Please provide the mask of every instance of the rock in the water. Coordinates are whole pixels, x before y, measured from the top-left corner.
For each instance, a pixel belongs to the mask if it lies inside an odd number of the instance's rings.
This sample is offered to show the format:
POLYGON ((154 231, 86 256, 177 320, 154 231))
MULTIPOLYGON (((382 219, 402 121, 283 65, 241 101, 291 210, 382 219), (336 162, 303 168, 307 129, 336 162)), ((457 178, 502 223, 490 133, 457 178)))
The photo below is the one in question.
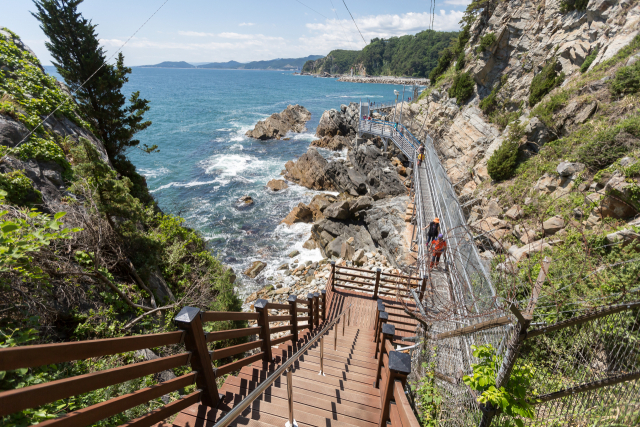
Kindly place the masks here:
POLYGON ((288 185, 284 180, 274 179, 267 183, 267 187, 274 191, 280 191, 285 189, 288 188, 288 185))
POLYGON ((249 208, 249 207, 253 206, 255 202, 254 201, 251 196, 246 195, 239 198, 236 202, 236 208, 241 209, 249 208))
POLYGON ((351 103, 343 110, 326 110, 321 117, 316 130, 316 135, 320 137, 326 136, 331 137, 338 135, 348 136, 355 135, 359 112, 359 105, 356 103, 351 103))
POLYGON ((287 255, 291 258, 293 258, 300 254, 301 253, 297 250, 295 250, 291 252, 287 255))
POLYGON ((315 241, 311 238, 310 238, 303 244, 303 248, 305 249, 312 250, 317 248, 317 245, 315 241))
POLYGON ((310 112, 300 105, 289 105, 283 112, 274 114, 265 120, 258 122, 253 130, 247 131, 246 135, 254 138, 263 140, 272 139, 280 139, 285 136, 288 131, 299 132, 306 130, 305 124, 311 117, 310 112))
POLYGON ((245 270, 244 274, 251 278, 253 278, 257 277, 260 272, 266 268, 267 264, 261 261, 256 261, 246 270, 245 270))
POLYGON ((309 148, 307 152, 300 157, 296 162, 292 161, 288 161, 285 165, 286 171, 285 177, 289 180, 293 181, 307 188, 318 190, 334 190, 334 187, 330 180, 325 176, 324 170, 328 164, 327 160, 320 155, 315 148, 309 148))
POLYGON ((565 227, 565 222, 563 218, 559 216, 555 216, 543 222, 543 228, 545 236, 550 236, 556 233, 565 227))
POLYGON ((281 222, 286 224, 290 226, 296 223, 308 223, 313 221, 313 213, 310 208, 303 203, 299 203, 299 205, 292 210, 281 222))

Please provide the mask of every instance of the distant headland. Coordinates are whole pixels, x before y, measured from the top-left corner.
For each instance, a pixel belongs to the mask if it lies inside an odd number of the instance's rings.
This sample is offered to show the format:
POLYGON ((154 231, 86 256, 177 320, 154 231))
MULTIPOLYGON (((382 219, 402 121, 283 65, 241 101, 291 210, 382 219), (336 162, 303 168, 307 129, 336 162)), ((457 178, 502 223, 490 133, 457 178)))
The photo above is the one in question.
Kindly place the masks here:
POLYGON ((279 58, 271 60, 255 61, 244 63, 235 61, 221 62, 216 62, 201 64, 202 63, 194 64, 184 61, 167 61, 152 65, 145 65, 139 67, 143 68, 157 68, 202 69, 243 69, 247 70, 251 69, 256 70, 301 70, 306 61, 313 61, 323 57, 322 55, 311 55, 303 58, 279 58))

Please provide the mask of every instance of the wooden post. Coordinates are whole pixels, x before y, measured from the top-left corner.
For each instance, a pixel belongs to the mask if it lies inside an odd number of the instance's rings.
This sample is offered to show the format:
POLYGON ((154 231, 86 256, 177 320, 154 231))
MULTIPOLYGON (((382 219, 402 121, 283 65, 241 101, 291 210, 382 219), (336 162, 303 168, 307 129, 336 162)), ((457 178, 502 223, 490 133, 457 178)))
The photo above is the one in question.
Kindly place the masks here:
POLYGON ((321 320, 324 322, 326 319, 326 314, 327 316, 326 310, 327 312, 326 301, 326 290, 323 290, 320 292, 321 294, 322 307, 321 312, 321 320))
MULTIPOLYGON (((388 319, 388 313, 386 312, 380 312, 379 317, 379 322, 378 329, 376 332, 376 345, 380 340, 380 335, 383 325, 387 323, 388 319)), ((374 357, 375 358, 377 358, 377 347, 376 349, 376 353, 374 357)))
POLYGON ((373 299, 377 299, 378 297, 378 293, 380 278, 381 270, 382 269, 378 268, 376 270, 376 278, 374 292, 373 299))
POLYGON ((191 354, 190 363, 193 371, 197 371, 196 382, 196 387, 202 390, 202 403, 207 406, 215 408, 224 397, 224 394, 219 394, 216 383, 216 377, 209 352, 206 344, 204 332, 202 326, 201 313, 199 308, 189 307, 184 307, 174 319, 175 325, 180 329, 186 331, 185 342, 185 347, 191 354))
POLYGON ((331 276, 330 285, 332 291, 333 291, 336 280, 335 276, 336 272, 335 265, 335 261, 331 261, 331 273, 330 278, 331 276))
POLYGON ((378 359, 377 371, 375 379, 373 384, 374 388, 379 388, 379 382, 382 368, 383 364, 383 358, 386 342, 387 340, 391 341, 395 334, 395 326, 390 324, 384 324, 382 327, 382 338, 379 344, 380 353, 378 359))
POLYGON ((401 353, 393 350, 389 355, 389 369, 387 379, 383 385, 382 383, 380 388, 381 400, 381 416, 377 427, 386 427, 389 420, 390 404, 393 397, 395 381, 401 381, 403 389, 406 384, 407 375, 411 372, 411 356, 407 353, 401 353))
POLYGON ((379 329, 379 316, 380 312, 384 312, 385 308, 384 304, 380 298, 378 301, 377 310, 375 313, 374 338, 374 342, 377 342, 377 338, 376 338, 375 334, 377 334, 379 329))
POLYGON ((313 332, 314 324, 314 293, 310 293, 307 295, 309 319, 308 321, 309 329, 309 333, 313 332))
POLYGON ((258 299, 254 304, 254 309, 261 315, 258 321, 258 325, 261 326, 261 337, 263 341, 262 349, 264 353, 263 360, 266 364, 271 363, 272 359, 272 352, 271 345, 268 309, 267 310, 268 301, 264 299, 258 299))
POLYGON ((292 326, 292 330, 291 332, 293 336, 292 341, 297 345, 299 337, 298 334, 297 306, 297 295, 290 295, 287 301, 288 301, 290 307, 289 311, 292 318, 290 323, 292 326))
POLYGON ((421 304, 424 299, 424 295, 426 290, 427 278, 428 277, 423 277, 422 280, 419 297, 420 297, 420 300, 421 304))
POLYGON ((314 311, 315 309, 314 318, 314 323, 315 327, 318 327, 320 322, 320 312, 319 308, 320 300, 320 294, 317 292, 313 294, 314 298, 314 311))

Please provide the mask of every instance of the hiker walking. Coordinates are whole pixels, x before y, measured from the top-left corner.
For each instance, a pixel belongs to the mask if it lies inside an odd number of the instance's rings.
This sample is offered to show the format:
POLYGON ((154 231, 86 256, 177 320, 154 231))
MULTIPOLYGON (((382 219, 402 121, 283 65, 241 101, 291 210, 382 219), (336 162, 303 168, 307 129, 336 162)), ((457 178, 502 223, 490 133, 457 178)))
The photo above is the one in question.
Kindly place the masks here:
POLYGON ((436 217, 430 224, 423 229, 428 229, 427 236, 427 240, 426 244, 427 248, 428 248, 431 241, 435 240, 439 233, 439 225, 440 220, 436 217))
POLYGON ((418 160, 417 165, 420 166, 422 162, 423 160, 424 162, 425 152, 425 148, 423 144, 421 143, 418 149, 418 160))
POLYGON ((436 240, 431 241, 430 250, 432 256, 430 265, 429 267, 430 269, 437 268, 441 256, 446 252, 447 244, 442 234, 439 234, 436 240))

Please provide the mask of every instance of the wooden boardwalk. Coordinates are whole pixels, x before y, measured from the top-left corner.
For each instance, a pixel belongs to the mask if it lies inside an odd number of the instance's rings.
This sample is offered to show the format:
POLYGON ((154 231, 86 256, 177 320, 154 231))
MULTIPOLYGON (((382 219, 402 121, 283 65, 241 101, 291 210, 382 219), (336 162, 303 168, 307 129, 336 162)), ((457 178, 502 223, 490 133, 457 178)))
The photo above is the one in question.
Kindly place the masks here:
MULTIPOLYGON (((380 418, 381 404, 380 390, 373 386, 377 365, 375 354, 374 331, 377 303, 369 294, 352 291, 334 289, 328 297, 327 321, 331 320, 351 304, 351 313, 347 317, 343 336, 343 324, 339 322, 324 336, 324 376, 319 375, 319 341, 294 363, 293 381, 294 415, 299 427, 342 427, 353 426, 376 427, 380 418), (337 347, 334 351, 334 339, 337 331, 337 347)), ((228 376, 220 390, 226 396, 218 408, 209 408, 198 403, 181 411, 172 423, 178 427, 210 427, 246 396, 284 361, 295 353, 298 346, 302 345, 311 337, 309 331, 295 344, 287 342, 273 348, 274 361, 267 367, 260 361, 244 367, 234 375, 228 376)), ((288 420, 287 379, 284 374, 246 409, 232 425, 258 427, 283 427, 288 420)), ((396 327, 395 344, 408 345, 413 343, 402 341, 403 337, 414 336, 417 322, 404 313, 402 305, 391 298, 385 298, 384 303, 389 316, 389 322, 396 327)))

